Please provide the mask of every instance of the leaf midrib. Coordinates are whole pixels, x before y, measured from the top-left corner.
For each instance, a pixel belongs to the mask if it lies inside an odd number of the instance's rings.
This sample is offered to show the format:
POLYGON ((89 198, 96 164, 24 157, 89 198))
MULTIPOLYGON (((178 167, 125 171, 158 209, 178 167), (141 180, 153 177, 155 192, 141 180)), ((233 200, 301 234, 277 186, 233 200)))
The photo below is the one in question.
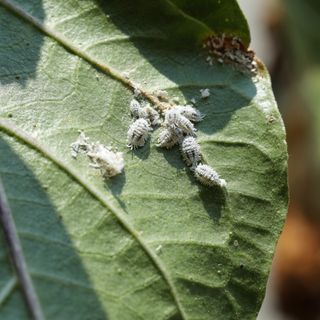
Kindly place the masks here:
MULTIPOLYGON (((0 119, 0 127, 9 134, 40 153, 55 164, 91 194, 104 206, 114 214, 118 220, 140 245, 149 257, 167 283, 171 292, 173 299, 182 318, 187 319, 179 300, 178 295, 172 280, 166 271, 164 266, 161 262, 139 235, 122 216, 120 211, 111 204, 96 188, 92 186, 69 166, 64 163, 53 155, 50 151, 45 148, 38 143, 26 133, 3 119, 0 119)), ((32 25, 43 33, 56 41, 67 50, 76 55, 129 88, 134 91, 138 86, 132 81, 124 77, 117 71, 103 63, 99 62, 84 51, 76 47, 65 37, 26 12, 11 1, 4 0, 0 0, 1 5, 16 15, 32 25)), ((160 110, 163 108, 161 103, 151 94, 139 86, 141 93, 154 104, 158 106, 160 110)))
POLYGON ((173 299, 183 320, 188 319, 179 300, 177 291, 170 277, 160 259, 152 251, 152 250, 126 220, 122 215, 122 212, 117 208, 107 199, 106 199, 102 193, 82 177, 71 167, 59 159, 49 150, 40 144, 25 132, 8 121, 0 118, 0 127, 6 134, 15 138, 42 155, 57 166, 62 171, 66 173, 69 177, 75 181, 89 193, 115 216, 121 224, 127 231, 139 244, 148 256, 167 284, 172 295, 173 299))
POLYGON ((115 69, 100 61, 83 50, 77 47, 68 39, 63 35, 44 23, 33 16, 24 11, 18 6, 13 2, 9 0, 0 0, 0 4, 18 17, 21 18, 33 26, 47 36, 53 39, 68 51, 84 60, 99 70, 108 75, 125 86, 133 91, 138 88, 142 95, 160 110, 164 110, 168 107, 160 101, 156 96, 149 92, 140 85, 131 80, 123 75, 115 69))

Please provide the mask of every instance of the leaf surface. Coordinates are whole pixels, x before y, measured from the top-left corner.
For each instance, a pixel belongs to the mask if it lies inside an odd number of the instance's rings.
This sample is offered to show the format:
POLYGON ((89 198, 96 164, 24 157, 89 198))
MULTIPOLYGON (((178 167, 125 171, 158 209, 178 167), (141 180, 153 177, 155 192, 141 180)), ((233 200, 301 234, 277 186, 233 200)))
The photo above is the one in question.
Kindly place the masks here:
MULTIPOLYGON (((286 168, 286 147, 283 125, 272 92, 268 75, 262 66, 258 76, 252 78, 229 65, 207 65, 205 52, 193 45, 187 50, 172 46, 171 40, 163 36, 163 30, 148 18, 135 20, 140 14, 135 1, 33 1, 1 1, 0 5, 0 69, 1 133, 0 172, 21 242, 26 262, 45 317, 53 319, 255 319, 261 302, 276 240, 281 229, 287 205, 286 168), (153 90, 162 89, 183 103, 194 97, 198 100, 197 107, 207 116, 198 126, 197 136, 206 162, 215 168, 227 182, 227 193, 199 185, 183 163, 177 149, 167 151, 155 147, 157 129, 145 147, 133 153, 126 148, 126 134, 131 121, 128 106, 133 96, 131 89, 139 83, 146 98, 152 98, 153 90), (125 153, 126 172, 105 183, 98 171, 90 168, 85 157, 72 159, 69 146, 76 139, 80 128, 94 141, 98 140, 107 145, 113 144, 125 153), (212 95, 206 100, 201 100, 199 91, 208 87, 212 95), (132 9, 138 11, 137 16, 132 15, 132 9)), ((21 290, 8 258, 9 252, 3 240, 1 246, 0 309, 1 319, 26 319, 28 315, 21 290)), ((186 8, 184 1, 171 1, 190 14, 196 11, 194 6, 186 8)), ((243 32, 247 27, 241 18, 233 29, 243 32)), ((220 1, 206 1, 217 5, 220 1)))

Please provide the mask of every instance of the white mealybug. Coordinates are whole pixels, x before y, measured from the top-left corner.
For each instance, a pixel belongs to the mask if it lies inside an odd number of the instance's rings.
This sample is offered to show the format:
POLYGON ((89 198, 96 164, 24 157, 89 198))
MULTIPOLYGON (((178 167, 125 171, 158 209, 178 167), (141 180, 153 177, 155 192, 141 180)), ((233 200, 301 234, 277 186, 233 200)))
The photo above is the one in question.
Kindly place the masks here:
POLYGON ((145 143, 148 138, 150 130, 151 132, 152 130, 147 120, 141 118, 137 120, 129 127, 127 138, 127 146, 131 149, 136 149, 136 148, 144 146, 145 143))
POLYGON ((181 129, 184 133, 191 135, 193 135, 196 130, 191 122, 191 121, 181 114, 177 108, 173 108, 165 112, 165 125, 168 127, 173 127, 181 129))
POLYGON ((136 99, 132 99, 130 103, 130 111, 133 117, 137 119, 140 118, 145 118, 147 117, 147 113, 145 112, 141 106, 141 105, 136 99))
POLYGON ((210 96, 210 92, 208 88, 204 89, 200 89, 201 98, 202 98, 204 99, 209 97, 210 96))
POLYGON ((219 174, 212 168, 209 165, 201 164, 196 167, 196 168, 194 173, 197 180, 201 183, 208 186, 217 186, 224 187, 226 186, 226 182, 224 179, 220 179, 219 174))
POLYGON ((168 149, 170 149, 181 141, 183 137, 183 134, 181 130, 177 128, 167 128, 160 132, 159 136, 158 137, 158 141, 157 145, 158 147, 162 147, 168 149))
POLYGON ((202 121, 205 116, 205 115, 201 113, 198 109, 195 108, 190 105, 185 105, 187 106, 177 106, 177 108, 181 114, 191 121, 194 122, 198 122, 202 121))
POLYGON ((92 160, 93 164, 91 166, 95 168, 100 168, 102 175, 108 178, 112 177, 119 174, 123 171, 124 165, 124 160, 122 152, 116 152, 111 150, 111 148, 105 146, 99 143, 97 143, 92 146, 92 150, 87 153, 88 157, 92 160))
MULTIPOLYGON (((156 126, 160 124, 160 116, 158 112, 153 108, 149 105, 148 105, 144 107, 143 110, 146 115, 146 119, 149 120, 152 126, 156 126)), ((143 118, 145 118, 144 116, 143 118)))
POLYGON ((194 169, 198 164, 201 160, 201 154, 200 147, 195 138, 191 136, 187 136, 182 140, 181 144, 180 149, 182 156, 183 159, 187 166, 191 166, 191 170, 195 170, 194 169))

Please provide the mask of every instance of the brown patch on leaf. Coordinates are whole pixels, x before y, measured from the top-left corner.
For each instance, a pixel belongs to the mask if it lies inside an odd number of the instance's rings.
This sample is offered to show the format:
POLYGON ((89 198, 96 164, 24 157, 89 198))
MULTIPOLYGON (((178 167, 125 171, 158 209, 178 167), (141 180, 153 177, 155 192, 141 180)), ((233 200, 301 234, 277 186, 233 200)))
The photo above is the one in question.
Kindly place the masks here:
POLYGON ((236 37, 230 37, 223 35, 214 35, 207 38, 203 41, 203 47, 208 49, 210 55, 206 60, 212 65, 212 57, 214 57, 221 63, 231 63, 239 66, 253 73, 257 73, 257 64, 255 60, 255 55, 254 51, 247 49, 242 42, 240 38, 236 37))

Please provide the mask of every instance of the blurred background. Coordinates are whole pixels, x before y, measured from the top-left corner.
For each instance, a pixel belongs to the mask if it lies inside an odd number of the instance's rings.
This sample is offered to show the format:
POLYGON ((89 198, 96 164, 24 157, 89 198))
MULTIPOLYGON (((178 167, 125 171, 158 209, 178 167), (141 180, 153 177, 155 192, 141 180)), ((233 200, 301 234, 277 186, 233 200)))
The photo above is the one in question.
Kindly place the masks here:
POLYGON ((259 315, 258 320, 312 320, 320 319, 320 105, 320 61, 320 0, 257 0, 253 1, 239 0, 241 6, 248 19, 252 35, 251 47, 266 65, 271 75, 274 93, 284 120, 286 128, 289 157, 289 186, 290 200, 287 220, 278 244, 265 300, 259 315))

